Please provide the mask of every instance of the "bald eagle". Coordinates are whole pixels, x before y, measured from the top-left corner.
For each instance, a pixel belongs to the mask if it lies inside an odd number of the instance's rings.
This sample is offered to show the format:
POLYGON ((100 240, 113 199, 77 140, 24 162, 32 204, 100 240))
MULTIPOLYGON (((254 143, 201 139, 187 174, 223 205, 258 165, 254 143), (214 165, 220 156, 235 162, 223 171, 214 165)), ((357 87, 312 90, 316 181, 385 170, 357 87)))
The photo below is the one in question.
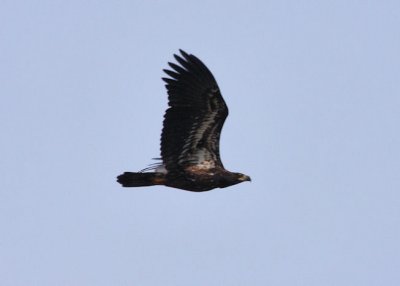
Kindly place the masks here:
POLYGON ((124 187, 135 187, 161 185, 196 192, 208 191, 217 188, 223 188, 243 182, 251 180, 249 176, 242 174, 225 170, 220 158, 219 145, 221 131, 225 120, 228 115, 228 109, 216 81, 208 68, 195 56, 180 50, 181 56, 173 55, 178 64, 168 63, 172 70, 163 70, 169 77, 163 79, 168 93, 169 107, 165 113, 161 138, 161 162, 139 172, 125 172, 117 177, 117 181, 124 187))

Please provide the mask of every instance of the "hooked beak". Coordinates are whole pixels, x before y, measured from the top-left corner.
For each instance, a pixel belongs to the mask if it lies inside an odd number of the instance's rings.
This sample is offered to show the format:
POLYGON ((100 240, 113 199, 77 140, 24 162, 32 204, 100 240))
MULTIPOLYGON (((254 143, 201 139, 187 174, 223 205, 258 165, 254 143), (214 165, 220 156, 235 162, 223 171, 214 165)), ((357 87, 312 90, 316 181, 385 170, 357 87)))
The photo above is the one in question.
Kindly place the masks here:
POLYGON ((245 175, 241 176, 239 179, 242 181, 251 181, 251 178, 249 176, 245 175))

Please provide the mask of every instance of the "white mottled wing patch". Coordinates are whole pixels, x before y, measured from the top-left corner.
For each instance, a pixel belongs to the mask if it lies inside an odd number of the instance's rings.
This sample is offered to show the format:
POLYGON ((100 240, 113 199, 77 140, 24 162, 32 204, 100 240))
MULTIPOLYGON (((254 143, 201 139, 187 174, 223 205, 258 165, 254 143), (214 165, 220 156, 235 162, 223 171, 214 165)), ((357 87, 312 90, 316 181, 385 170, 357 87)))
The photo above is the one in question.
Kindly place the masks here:
MULTIPOLYGON (((214 154, 211 154, 210 151, 204 148, 196 149, 196 147, 201 140, 204 139, 204 135, 206 131, 214 127, 217 114, 218 114, 218 110, 216 109, 209 112, 202 122, 198 122, 199 116, 195 117, 194 123, 192 127, 188 138, 185 143, 183 147, 183 151, 179 157, 179 163, 181 164, 189 161, 189 162, 203 166, 203 168, 211 168, 215 167, 215 161, 214 154)), ((211 92, 208 96, 212 96, 211 92)))
POLYGON ((159 173, 167 174, 166 173, 168 172, 166 168, 165 169, 165 165, 161 165, 157 167, 155 171, 159 173))

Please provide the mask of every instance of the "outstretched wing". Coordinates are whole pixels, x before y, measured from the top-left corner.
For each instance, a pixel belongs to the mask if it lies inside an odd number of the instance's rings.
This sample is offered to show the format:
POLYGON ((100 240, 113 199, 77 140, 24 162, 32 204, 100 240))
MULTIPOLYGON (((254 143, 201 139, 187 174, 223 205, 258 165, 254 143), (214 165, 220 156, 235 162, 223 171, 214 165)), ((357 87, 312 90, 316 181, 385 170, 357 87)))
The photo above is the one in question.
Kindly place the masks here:
POLYGON ((165 114, 161 139, 161 155, 165 166, 168 171, 175 170, 181 170, 186 167, 191 166, 196 166, 202 168, 223 167, 220 157, 219 148, 219 144, 220 134, 225 120, 228 115, 228 109, 223 99, 216 81, 207 67, 196 57, 188 54, 180 50, 182 56, 174 55, 175 59, 180 65, 169 63, 169 65, 173 70, 164 70, 164 72, 172 78, 162 78, 167 83, 166 86, 168 92, 169 106, 165 114))

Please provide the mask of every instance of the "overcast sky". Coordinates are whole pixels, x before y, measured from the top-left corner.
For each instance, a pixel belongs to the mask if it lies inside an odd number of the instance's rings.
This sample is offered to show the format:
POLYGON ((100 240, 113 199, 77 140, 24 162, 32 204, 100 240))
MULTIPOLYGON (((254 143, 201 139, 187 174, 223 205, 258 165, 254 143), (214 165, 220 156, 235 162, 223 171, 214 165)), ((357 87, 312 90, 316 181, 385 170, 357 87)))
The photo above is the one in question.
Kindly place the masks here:
POLYGON ((3 1, 0 6, 0 286, 96 285, 185 286, 249 285, 308 286, 400 285, 400 1, 211 1, 3 1), (159 141, 167 98, 161 72, 180 48, 199 57, 214 73, 230 111, 221 138, 222 161, 227 169, 251 175, 252 182, 202 193, 194 193, 163 187, 123 189, 114 178, 124 171, 136 171, 144 168, 159 156, 159 141))

